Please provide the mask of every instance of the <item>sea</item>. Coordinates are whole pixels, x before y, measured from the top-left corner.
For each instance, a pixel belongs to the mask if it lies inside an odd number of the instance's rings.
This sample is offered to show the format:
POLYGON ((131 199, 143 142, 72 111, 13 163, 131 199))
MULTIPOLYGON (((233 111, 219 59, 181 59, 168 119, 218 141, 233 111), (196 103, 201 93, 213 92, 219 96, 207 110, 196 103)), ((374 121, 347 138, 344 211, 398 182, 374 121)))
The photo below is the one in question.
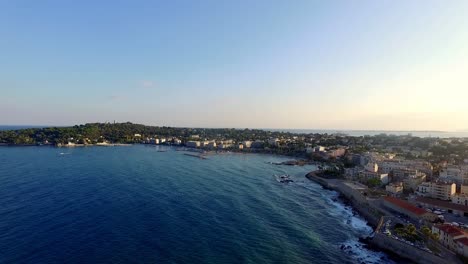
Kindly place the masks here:
POLYGON ((341 263, 396 263, 390 257, 381 252, 370 249, 359 239, 372 235, 372 228, 348 206, 341 201, 336 192, 327 190, 305 178, 307 172, 314 170, 314 166, 287 166, 271 164, 289 159, 285 157, 257 154, 211 153, 204 159, 186 155, 182 149, 162 146, 132 145, 134 146, 60 148, 44 146, 24 147, 0 147, 0 263, 341 263), (276 175, 289 174, 294 182, 286 184, 278 182, 276 175))

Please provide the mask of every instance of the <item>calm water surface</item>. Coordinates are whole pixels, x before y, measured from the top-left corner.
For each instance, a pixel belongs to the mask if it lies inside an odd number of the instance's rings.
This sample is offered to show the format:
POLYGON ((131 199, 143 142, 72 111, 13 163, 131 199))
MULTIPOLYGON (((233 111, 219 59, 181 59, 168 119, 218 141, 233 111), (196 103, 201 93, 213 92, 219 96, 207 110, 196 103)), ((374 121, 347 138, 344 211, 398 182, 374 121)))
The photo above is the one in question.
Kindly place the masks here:
POLYGON ((49 147, 0 147, 0 263, 382 263, 391 262, 384 254, 367 250, 358 241, 358 237, 370 234, 371 230, 362 219, 353 215, 351 210, 335 199, 338 194, 326 190, 304 178, 305 173, 314 167, 287 167, 268 164, 287 158, 264 155, 221 154, 211 155, 205 160, 183 155, 183 152, 168 148, 166 153, 157 151, 165 148, 142 146, 119 147, 53 148, 49 147), (290 173, 296 182, 286 185, 278 183, 273 174, 290 173), (339 249, 343 245, 349 246, 348 250, 339 249))

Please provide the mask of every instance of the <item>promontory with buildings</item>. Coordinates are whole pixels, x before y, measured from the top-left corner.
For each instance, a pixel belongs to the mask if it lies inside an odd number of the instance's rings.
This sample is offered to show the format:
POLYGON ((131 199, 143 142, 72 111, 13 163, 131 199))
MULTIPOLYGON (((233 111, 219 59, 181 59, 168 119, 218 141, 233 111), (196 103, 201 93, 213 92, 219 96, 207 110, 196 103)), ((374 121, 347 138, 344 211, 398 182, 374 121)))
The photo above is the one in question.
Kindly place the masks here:
POLYGON ((290 165, 321 162, 319 171, 310 172, 307 177, 329 188, 339 191, 369 223, 375 227, 374 236, 369 239, 370 243, 418 263, 460 263, 467 262, 468 256, 468 138, 459 138, 415 137, 410 134, 400 136, 383 134, 372 136, 352 136, 341 134, 295 133, 270 131, 257 129, 225 129, 161 127, 140 125, 128 123, 97 123, 65 127, 35 128, 16 130, 0 131, 0 146, 19 145, 25 146, 38 145, 48 145, 66 147, 93 146, 111 146, 117 144, 137 144, 182 146, 201 151, 226 151, 250 153, 268 153, 292 156, 294 160, 290 165))

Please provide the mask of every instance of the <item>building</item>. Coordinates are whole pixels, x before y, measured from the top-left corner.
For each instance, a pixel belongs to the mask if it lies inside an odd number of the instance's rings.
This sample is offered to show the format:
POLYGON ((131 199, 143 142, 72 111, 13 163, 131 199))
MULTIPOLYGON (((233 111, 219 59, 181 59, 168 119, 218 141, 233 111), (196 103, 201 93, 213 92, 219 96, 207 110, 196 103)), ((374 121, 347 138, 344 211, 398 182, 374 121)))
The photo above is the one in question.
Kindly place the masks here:
POLYGON ((358 167, 353 167, 349 168, 345 168, 345 178, 349 180, 357 180, 359 178, 360 174, 363 170, 362 168, 358 167))
POLYGON ((367 171, 374 172, 378 172, 378 164, 374 162, 370 162, 365 165, 365 170, 367 171))
POLYGON ((242 143, 245 149, 246 148, 250 148, 252 144, 252 142, 250 141, 243 141, 242 143))
POLYGON ((395 183, 391 183, 386 186, 386 191, 391 194, 391 195, 396 196, 402 193, 403 191, 403 183, 401 182, 397 182, 395 183))
POLYGON ((173 138, 173 143, 176 145, 181 145, 182 141, 179 139, 175 138, 174 140, 173 138))
POLYGON ((459 254, 465 257, 468 257, 468 239, 467 237, 463 237, 455 240, 457 245, 457 250, 458 254, 459 254))
POLYGON ((464 185, 468 185, 468 166, 466 165, 459 166, 453 165, 448 165, 447 167, 440 172, 440 174, 439 178, 447 181, 451 181, 455 182, 458 186, 464 185))
POLYGON ((364 181, 366 181, 370 179, 376 179, 380 180, 383 185, 385 185, 389 183, 389 179, 388 174, 378 173, 380 172, 368 171, 362 171, 361 174, 363 178, 364 181))
POLYGON ((159 139, 155 138, 151 138, 149 141, 150 144, 159 144, 159 139))
POLYGON ((415 174, 410 175, 403 179, 403 184, 404 190, 412 191, 417 190, 418 186, 422 183, 426 181, 426 174, 421 172, 418 172, 415 174))
POLYGON ((460 188, 460 193, 463 194, 468 194, 468 185, 461 185, 460 188))
POLYGON ((463 205, 468 206, 468 195, 464 194, 456 194, 451 197, 451 199, 452 203, 459 204, 463 205))
POLYGON ((421 196, 433 198, 443 200, 451 200, 456 191, 456 185, 453 183, 442 182, 438 181, 439 182, 424 182, 422 183, 418 186, 416 194, 421 196))
POLYGON ((337 158, 345 155, 346 151, 346 149, 344 148, 338 148, 334 149, 330 149, 327 151, 326 152, 329 158, 337 158))
POLYGON ((268 140, 268 144, 274 146, 278 146, 280 141, 278 138, 272 138, 268 140))
POLYGON ((447 224, 444 224, 440 225, 434 225, 432 228, 432 232, 438 234, 439 234, 439 242, 447 248, 455 252, 458 252, 459 246, 457 243, 457 239, 465 238, 466 234, 460 229, 454 226, 447 224))
POLYGON ((406 216, 412 219, 417 221, 422 220, 433 222, 437 217, 437 215, 426 211, 426 210, 417 207, 403 200, 393 197, 388 196, 383 198, 383 205, 390 209, 406 216))
POLYGON ((410 176, 410 175, 414 175, 418 174, 418 171, 416 169, 406 168, 397 168, 399 169, 394 169, 392 172, 392 179, 396 181, 401 181, 406 178, 410 176))
POLYGON ((200 142, 198 141, 188 141, 186 144, 187 147, 195 148, 200 147, 200 142))
POLYGON ((245 147, 244 146, 241 142, 238 146, 238 149, 241 150, 245 147))
POLYGON ((201 141, 200 143, 200 147, 203 147, 201 148, 206 147, 208 146, 210 142, 205 140, 206 141, 201 141))
POLYGON ((326 148, 323 146, 315 146, 313 151, 316 152, 324 152, 326 148))
POLYGON ((445 210, 449 213, 456 214, 454 215, 464 216, 468 217, 468 206, 467 206, 460 204, 453 203, 450 201, 444 201, 436 199, 425 197, 424 197, 419 196, 414 199, 414 203, 424 207, 440 209, 445 210))

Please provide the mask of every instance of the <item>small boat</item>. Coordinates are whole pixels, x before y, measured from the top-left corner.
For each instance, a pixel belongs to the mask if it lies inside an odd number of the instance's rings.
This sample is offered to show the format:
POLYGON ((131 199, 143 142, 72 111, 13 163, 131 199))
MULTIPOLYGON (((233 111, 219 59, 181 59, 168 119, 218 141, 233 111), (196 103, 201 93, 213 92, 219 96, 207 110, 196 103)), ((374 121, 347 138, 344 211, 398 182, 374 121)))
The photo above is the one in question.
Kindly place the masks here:
POLYGON ((283 183, 295 182, 291 179, 290 180, 290 175, 286 174, 282 175, 276 176, 278 182, 283 183))

